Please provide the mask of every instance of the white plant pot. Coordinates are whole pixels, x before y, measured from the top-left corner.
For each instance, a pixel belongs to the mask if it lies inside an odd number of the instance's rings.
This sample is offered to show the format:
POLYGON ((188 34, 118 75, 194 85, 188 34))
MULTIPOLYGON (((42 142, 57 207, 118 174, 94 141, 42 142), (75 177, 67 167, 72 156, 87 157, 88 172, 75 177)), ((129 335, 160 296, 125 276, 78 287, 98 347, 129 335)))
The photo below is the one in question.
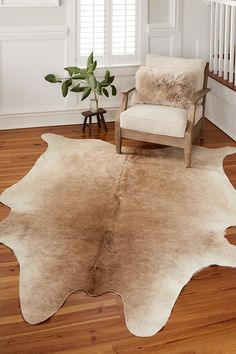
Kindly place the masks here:
POLYGON ((92 113, 96 113, 98 111, 97 104, 96 100, 94 98, 90 98, 90 110, 92 113))

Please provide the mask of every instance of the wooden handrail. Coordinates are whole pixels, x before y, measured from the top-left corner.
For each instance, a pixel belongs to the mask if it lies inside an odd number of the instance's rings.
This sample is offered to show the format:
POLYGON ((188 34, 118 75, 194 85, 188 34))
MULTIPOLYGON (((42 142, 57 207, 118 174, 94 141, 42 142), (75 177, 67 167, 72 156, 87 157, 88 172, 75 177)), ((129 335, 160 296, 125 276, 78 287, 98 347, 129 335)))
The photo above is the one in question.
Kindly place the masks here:
POLYGON ((228 78, 226 81, 223 77, 221 77, 217 74, 212 73, 214 72, 209 71, 208 74, 208 76, 221 84, 225 86, 234 91, 236 91, 236 85, 235 87, 234 83, 229 83, 229 82, 228 78))

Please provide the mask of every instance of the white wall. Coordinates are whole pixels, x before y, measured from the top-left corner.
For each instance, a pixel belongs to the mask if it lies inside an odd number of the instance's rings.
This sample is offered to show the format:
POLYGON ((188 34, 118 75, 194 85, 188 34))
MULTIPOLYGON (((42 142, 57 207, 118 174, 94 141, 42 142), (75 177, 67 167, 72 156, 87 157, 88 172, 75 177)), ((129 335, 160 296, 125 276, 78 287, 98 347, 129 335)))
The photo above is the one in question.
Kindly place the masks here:
POLYGON ((181 56, 182 52, 182 4, 183 0, 149 0, 149 21, 148 30, 149 42, 148 44, 149 52, 165 55, 177 56, 181 56))
POLYGON ((166 0, 149 0, 149 23, 151 24, 156 23, 163 24, 168 23, 169 19, 169 2, 166 0))
POLYGON ((232 90, 222 85, 218 82, 212 79, 209 79, 209 86, 212 90, 208 97, 206 114, 209 120, 213 122, 217 126, 233 139, 236 140, 236 114, 235 116, 236 108, 236 93, 232 90))
MULTIPOLYGON (((75 6, 76 0, 62 0, 59 7, 16 7, 0 8, 0 129, 46 125, 78 123, 82 121, 81 111, 88 108, 89 104, 88 100, 81 103, 78 95, 71 93, 65 100, 60 92, 60 86, 51 85, 44 80, 45 74, 52 72, 60 75, 64 73, 62 68, 75 64, 76 52, 75 43, 76 39, 75 32, 75 6)), ((178 5, 182 0, 149 0, 149 23, 148 28, 143 30, 144 41, 146 42, 148 51, 166 55, 181 55, 181 34, 179 26, 178 5)), ((111 71, 116 77, 115 83, 119 92, 123 88, 134 84, 134 77, 137 67, 115 68, 111 71)), ((99 104, 109 109, 109 118, 113 120, 121 99, 119 95, 116 98, 102 98, 99 104)))
MULTIPOLYGON (((183 7, 183 23, 182 32, 183 36, 182 47, 182 53, 184 57, 200 57, 208 60, 209 56, 209 33, 210 29, 209 20, 210 16, 209 11, 209 5, 207 0, 184 0, 183 7)), ((220 84, 214 80, 209 79, 208 85, 212 90, 208 96, 206 114, 207 118, 232 138, 236 141, 236 119, 235 115, 236 105, 236 93, 230 89, 220 84)))
POLYGON ((72 1, 70 0, 61 0, 60 7, 16 7, 18 8, 10 7, 4 7, 0 8, 0 26, 47 26, 62 25, 66 25, 66 1, 72 1))
MULTIPOLYGON (((74 5, 76 0, 61 0, 61 7, 13 8, 0 8, 0 129, 36 126, 78 123, 82 121, 81 111, 88 108, 88 100, 81 103, 77 95, 71 93, 67 99, 62 98, 59 86, 52 86, 44 80, 45 73, 54 72, 61 75, 65 66, 74 65, 76 55, 74 25, 74 5)), ((147 31, 142 31, 147 44, 147 51, 164 55, 208 58, 209 44, 209 7, 206 0, 149 0, 149 11, 147 31)), ((232 107, 236 106, 234 97, 228 93, 229 89, 224 89, 211 83, 213 90, 209 100, 207 113, 209 118, 232 136, 236 138, 236 131, 232 107), (228 99, 222 101, 217 99, 220 95, 229 97, 233 103, 230 108, 228 99)), ((136 67, 129 67, 125 69, 115 68, 111 71, 116 75, 116 85, 119 91, 123 88, 133 84, 136 67)), ((108 108, 109 114, 108 119, 114 119, 120 100, 120 96, 108 99, 102 98, 100 104, 108 108)))
POLYGON ((182 53, 184 57, 190 58, 192 57, 208 59, 209 53, 209 28, 210 30, 209 22, 209 18, 210 18, 208 0, 184 0, 183 7, 183 23, 182 30, 183 38, 182 53))

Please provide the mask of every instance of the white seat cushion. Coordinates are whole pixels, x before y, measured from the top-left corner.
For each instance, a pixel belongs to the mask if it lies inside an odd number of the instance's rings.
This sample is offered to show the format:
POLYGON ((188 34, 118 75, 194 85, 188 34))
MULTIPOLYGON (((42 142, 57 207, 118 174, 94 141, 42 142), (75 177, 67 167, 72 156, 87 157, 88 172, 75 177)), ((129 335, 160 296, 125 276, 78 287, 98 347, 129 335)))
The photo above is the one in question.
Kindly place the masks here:
MULTIPOLYGON (((143 132, 148 133, 182 138, 185 134, 187 123, 188 110, 177 108, 165 106, 142 104, 136 104, 129 108, 125 111, 121 113, 120 118, 120 124, 121 128, 143 132)), ((202 106, 199 106, 196 111, 195 125, 198 123, 202 116, 203 111, 202 106)))

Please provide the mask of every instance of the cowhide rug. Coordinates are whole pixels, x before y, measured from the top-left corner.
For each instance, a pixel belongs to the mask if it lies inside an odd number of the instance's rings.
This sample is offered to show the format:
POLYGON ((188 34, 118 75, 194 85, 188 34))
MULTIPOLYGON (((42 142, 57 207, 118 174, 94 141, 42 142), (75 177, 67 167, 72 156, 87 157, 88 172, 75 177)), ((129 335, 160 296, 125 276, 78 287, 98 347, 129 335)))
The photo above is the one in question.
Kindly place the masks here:
POLYGON ((22 311, 26 321, 35 324, 45 320, 54 314, 73 291, 81 289, 92 295, 97 295, 107 292, 115 292, 123 298, 126 322, 129 330, 137 336, 151 336, 161 329, 167 321, 179 293, 195 272, 210 265, 218 265, 236 267, 236 249, 224 237, 224 230, 228 227, 236 224, 236 193, 223 171, 222 163, 225 156, 236 152, 236 148, 209 149, 194 147, 192 169, 185 169, 183 162, 182 151, 174 148, 138 151, 128 150, 123 155, 116 155, 114 145, 98 140, 74 140, 51 134, 44 134, 43 139, 49 143, 47 151, 42 155, 29 173, 20 181, 2 194, 0 200, 11 208, 11 213, 0 225, 0 241, 13 250, 20 264, 20 296, 22 311))

